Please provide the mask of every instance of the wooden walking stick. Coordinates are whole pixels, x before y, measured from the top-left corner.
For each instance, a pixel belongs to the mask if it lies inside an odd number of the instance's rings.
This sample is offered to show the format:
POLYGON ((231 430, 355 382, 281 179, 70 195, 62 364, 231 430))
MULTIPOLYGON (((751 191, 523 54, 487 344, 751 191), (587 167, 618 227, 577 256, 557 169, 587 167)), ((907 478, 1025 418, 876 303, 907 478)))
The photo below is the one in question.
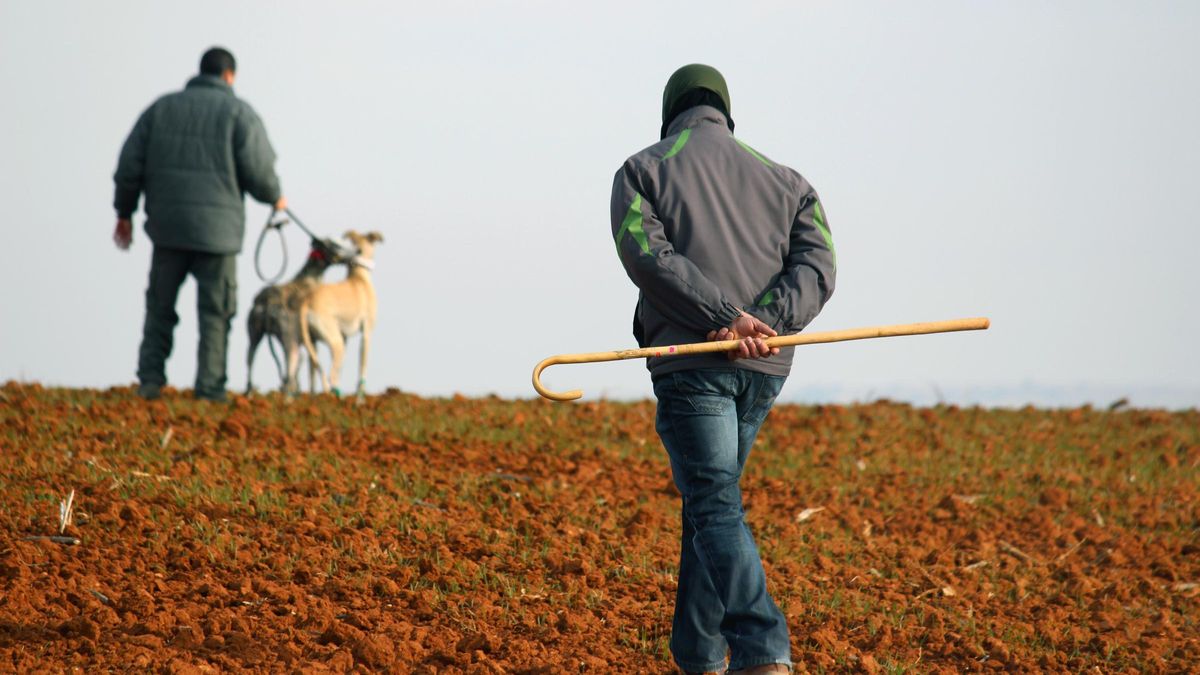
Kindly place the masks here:
MULTIPOLYGON (((604 352, 568 354, 551 356, 538 363, 533 372, 532 380, 533 386, 540 395, 553 401, 571 401, 583 396, 582 390, 555 392, 545 389, 540 380, 542 371, 551 365, 614 361, 638 358, 661 357, 729 351, 738 347, 740 340, 717 341, 604 352)), ((987 329, 991 323, 987 317, 872 327, 771 337, 763 341, 770 347, 783 347, 876 338, 987 329)))

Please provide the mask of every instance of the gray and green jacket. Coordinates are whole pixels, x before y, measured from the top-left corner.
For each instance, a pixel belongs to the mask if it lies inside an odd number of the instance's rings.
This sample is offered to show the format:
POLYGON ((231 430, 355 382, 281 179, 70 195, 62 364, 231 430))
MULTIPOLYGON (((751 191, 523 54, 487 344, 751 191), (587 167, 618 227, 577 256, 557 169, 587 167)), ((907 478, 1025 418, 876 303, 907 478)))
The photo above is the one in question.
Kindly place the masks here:
MULTIPOLYGON (((612 229, 620 259, 640 293, 634 321, 635 336, 641 346, 663 346, 705 340, 707 332, 729 325, 742 309, 758 317, 783 335, 801 331, 818 313, 834 291, 836 258, 828 224, 816 192, 798 172, 768 159, 731 135, 724 115, 713 107, 701 105, 684 111, 673 120, 664 139, 629 158, 615 176, 611 204, 612 229)), ((679 370, 732 365, 722 354, 653 358, 647 363, 654 377, 679 370)), ((775 375, 789 374, 793 350, 788 347, 772 358, 737 360, 733 366, 775 375)))
POLYGON ((116 173, 114 206, 119 217, 128 218, 136 211, 140 193, 145 192, 146 232, 156 246, 223 254, 239 253, 243 244, 245 215, 243 195, 248 192, 259 202, 274 204, 282 194, 274 168, 275 155, 261 120, 249 105, 235 96, 231 87, 218 77, 201 75, 191 79, 183 90, 161 97, 140 116, 121 150, 116 173))

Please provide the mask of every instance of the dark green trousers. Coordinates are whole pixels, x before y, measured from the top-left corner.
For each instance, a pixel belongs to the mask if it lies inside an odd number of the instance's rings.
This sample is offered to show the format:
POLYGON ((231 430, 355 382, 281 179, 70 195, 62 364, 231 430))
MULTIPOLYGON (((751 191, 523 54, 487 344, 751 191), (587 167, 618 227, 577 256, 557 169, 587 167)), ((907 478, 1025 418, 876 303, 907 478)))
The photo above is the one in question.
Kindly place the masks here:
POLYGON ((142 341, 139 352, 138 377, 141 384, 160 387, 166 383, 165 363, 172 350, 174 330, 179 319, 175 309, 179 289, 189 273, 195 278, 197 285, 197 305, 199 320, 199 343, 195 384, 195 396, 207 398, 224 398, 226 383, 226 354, 231 321, 236 311, 236 256, 166 248, 155 246, 153 253, 146 298, 146 313, 142 341))

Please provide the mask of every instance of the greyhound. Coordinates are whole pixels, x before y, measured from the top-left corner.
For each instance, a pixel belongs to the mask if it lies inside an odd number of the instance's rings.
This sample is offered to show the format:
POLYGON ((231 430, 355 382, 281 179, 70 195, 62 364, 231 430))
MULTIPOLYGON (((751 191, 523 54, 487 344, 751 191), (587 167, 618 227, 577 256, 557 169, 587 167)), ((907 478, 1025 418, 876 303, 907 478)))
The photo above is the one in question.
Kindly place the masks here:
MULTIPOLYGON (((282 380, 282 390, 289 395, 298 390, 298 380, 295 376, 298 369, 301 343, 299 313, 301 303, 317 286, 325 271, 334 264, 346 264, 356 253, 331 240, 313 238, 308 259, 293 279, 286 284, 266 286, 256 296, 247 319, 249 346, 247 358, 247 395, 253 391, 252 368, 257 348, 264 337, 269 340, 273 337, 282 344, 288 366, 285 371, 275 354, 273 344, 269 344, 282 380)), ((310 363, 310 377, 314 369, 310 363)), ((315 389, 315 376, 311 385, 315 389)))
POLYGON ((384 240, 377 231, 364 234, 349 230, 345 235, 358 250, 359 254, 348 263, 349 268, 346 280, 337 283, 323 284, 314 289, 301 304, 299 317, 302 338, 310 359, 320 374, 324 391, 331 390, 340 397, 338 383, 344 355, 346 337, 361 333, 359 376, 356 393, 360 400, 365 396, 365 372, 370 336, 376 320, 377 301, 371 278, 374 246, 384 240), (328 344, 331 354, 330 371, 327 375, 320 365, 313 341, 314 337, 328 344))

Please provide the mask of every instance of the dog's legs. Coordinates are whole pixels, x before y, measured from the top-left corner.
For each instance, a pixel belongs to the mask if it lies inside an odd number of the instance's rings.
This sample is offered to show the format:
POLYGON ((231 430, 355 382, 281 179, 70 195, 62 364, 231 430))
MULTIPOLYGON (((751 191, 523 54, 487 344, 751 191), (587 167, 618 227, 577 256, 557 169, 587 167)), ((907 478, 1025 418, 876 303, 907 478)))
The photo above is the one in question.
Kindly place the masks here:
POLYGON ((356 392, 357 399, 361 402, 365 399, 365 375, 370 339, 370 330, 364 326, 361 336, 359 368, 357 389, 356 392))
MULTIPOLYGON (((308 303, 306 302, 300 307, 300 321, 301 335, 310 360, 310 369, 315 368, 318 373, 321 373, 323 382, 326 386, 325 389, 328 390, 328 385, 322 369, 319 363, 318 357, 312 340, 311 329, 315 328, 320 332, 320 327, 310 325, 310 319, 314 322, 319 322, 319 317, 310 314, 308 303)), ((322 334, 318 331, 318 338, 323 338, 322 334)))
POLYGON ((320 365, 317 361, 317 348, 312 346, 312 337, 308 320, 308 304, 306 300, 305 304, 300 305, 300 336, 304 341, 304 347, 308 354, 308 368, 315 368, 319 371, 320 365))
POLYGON ((281 362, 274 345, 278 342, 282 347, 284 343, 281 334, 269 334, 264 337, 277 370, 277 374, 282 381, 286 379, 287 375, 285 362, 281 362))
POLYGON ((300 346, 296 340, 289 340, 285 348, 286 352, 287 368, 287 375, 283 383, 283 389, 286 396, 294 396, 298 391, 298 378, 300 354, 300 346))
POLYGON ((329 321, 335 325, 322 327, 326 329, 326 342, 329 346, 331 354, 331 364, 326 379, 334 394, 340 397, 341 393, 339 386, 339 381, 345 353, 345 339, 335 321, 329 321))
POLYGON ((265 337, 269 340, 268 331, 268 314, 267 305, 269 301, 264 296, 265 290, 255 298, 255 302, 247 318, 247 327, 249 342, 247 356, 247 379, 246 394, 250 395, 253 391, 252 377, 253 373, 253 365, 258 347, 265 337))
POLYGON ((281 375, 281 390, 286 397, 291 397, 295 392, 295 383, 297 378, 298 363, 300 348, 299 326, 282 322, 278 327, 278 339, 284 353, 284 363, 281 375))
POLYGON ((310 394, 316 394, 318 377, 318 370, 316 362, 312 359, 308 359, 308 365, 310 389, 310 394))
POLYGON ((253 363, 257 349, 262 338, 263 334, 254 323, 252 318, 249 327, 249 345, 247 357, 247 378, 246 395, 250 395, 253 391, 252 378, 253 363))

